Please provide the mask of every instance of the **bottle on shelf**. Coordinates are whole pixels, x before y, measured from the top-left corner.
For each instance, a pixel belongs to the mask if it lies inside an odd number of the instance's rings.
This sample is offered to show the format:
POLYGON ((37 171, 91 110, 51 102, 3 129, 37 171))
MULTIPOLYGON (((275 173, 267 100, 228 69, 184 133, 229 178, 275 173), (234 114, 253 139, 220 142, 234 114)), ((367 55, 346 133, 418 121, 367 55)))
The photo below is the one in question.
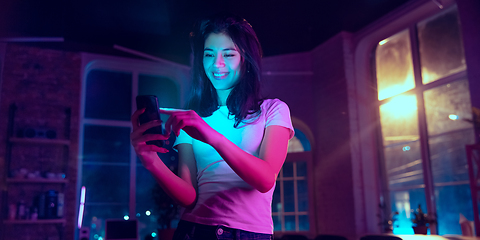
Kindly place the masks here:
POLYGON ((9 207, 9 220, 15 220, 17 215, 17 205, 15 204, 10 204, 9 207))
POLYGON ((20 200, 17 204, 17 213, 16 215, 17 219, 21 220, 26 219, 26 207, 25 202, 24 200, 20 200))
POLYGON ((58 200, 58 192, 54 190, 50 190, 46 192, 45 197, 45 218, 48 219, 52 219, 57 218, 58 200))
POLYGON ((33 207, 30 218, 33 222, 34 221, 38 219, 38 209, 35 207, 33 207))

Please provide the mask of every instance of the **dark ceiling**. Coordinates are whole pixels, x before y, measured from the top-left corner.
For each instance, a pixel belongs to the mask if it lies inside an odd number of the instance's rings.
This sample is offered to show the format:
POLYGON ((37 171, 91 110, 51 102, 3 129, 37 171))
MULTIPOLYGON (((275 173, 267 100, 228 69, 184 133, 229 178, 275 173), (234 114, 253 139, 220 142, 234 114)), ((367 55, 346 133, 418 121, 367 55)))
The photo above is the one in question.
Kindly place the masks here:
POLYGON ((196 19, 221 11, 230 11, 247 19, 255 29, 264 49, 264 55, 269 56, 310 50, 327 40, 342 30, 353 32, 357 31, 410 0, 249 0, 111 0, 21 0, 4 0, 0 9, 0 37, 63 37, 66 45, 82 46, 83 50, 90 51, 86 48, 112 48, 117 45, 187 65, 189 57, 188 32, 196 19))

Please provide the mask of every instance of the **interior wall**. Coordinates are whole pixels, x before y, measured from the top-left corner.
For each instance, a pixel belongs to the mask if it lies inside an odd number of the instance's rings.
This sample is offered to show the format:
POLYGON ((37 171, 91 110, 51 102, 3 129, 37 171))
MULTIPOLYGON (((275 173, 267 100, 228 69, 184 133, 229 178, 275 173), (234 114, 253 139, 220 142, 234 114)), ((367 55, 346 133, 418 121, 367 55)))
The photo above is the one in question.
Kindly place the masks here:
POLYGON ((298 53, 264 58, 262 63, 263 65, 262 78, 263 96, 267 98, 278 98, 287 103, 290 108, 291 114, 305 123, 311 128, 314 128, 313 105, 313 92, 311 88, 313 73, 311 69, 311 54, 307 52, 305 53, 298 53))

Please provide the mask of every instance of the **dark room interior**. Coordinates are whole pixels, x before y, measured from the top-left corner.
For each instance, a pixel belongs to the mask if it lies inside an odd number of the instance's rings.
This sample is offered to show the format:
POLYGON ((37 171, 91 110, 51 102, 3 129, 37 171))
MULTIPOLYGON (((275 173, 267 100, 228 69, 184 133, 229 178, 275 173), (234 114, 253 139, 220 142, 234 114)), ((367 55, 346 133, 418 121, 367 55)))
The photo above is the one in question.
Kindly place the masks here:
MULTIPOLYGON (((480 119, 480 0, 433 0, 243 1, 193 0, 91 1, 21 1, 5 0, 0 11, 0 240, 18 239, 23 240, 106 239, 107 232, 122 230, 121 236, 132 235, 128 239, 170 239, 177 226, 182 209, 164 193, 136 156, 130 143, 131 121, 137 95, 157 95, 161 107, 184 108, 190 95, 192 59, 189 37, 193 24, 202 17, 221 12, 231 12, 245 18, 256 32, 263 48, 262 95, 266 98, 277 98, 288 104, 295 133, 289 142, 286 160, 277 178, 271 206, 275 239, 344 240, 407 240, 476 239, 480 234, 479 204, 480 119)), ((178 163, 178 152, 159 153, 165 164, 176 174, 178 163)), ((167 147, 172 147, 175 138, 166 140, 167 147)))

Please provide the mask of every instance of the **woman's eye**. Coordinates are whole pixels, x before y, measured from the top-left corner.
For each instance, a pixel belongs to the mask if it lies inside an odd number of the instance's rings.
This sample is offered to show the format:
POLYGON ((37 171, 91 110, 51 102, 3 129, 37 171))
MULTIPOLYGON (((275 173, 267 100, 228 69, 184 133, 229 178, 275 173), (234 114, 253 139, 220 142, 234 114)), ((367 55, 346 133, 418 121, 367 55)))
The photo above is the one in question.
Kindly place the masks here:
POLYGON ((205 52, 204 57, 213 57, 213 54, 206 53, 205 52))
POLYGON ((228 54, 224 55, 224 57, 234 57, 236 55, 232 54, 228 54))

